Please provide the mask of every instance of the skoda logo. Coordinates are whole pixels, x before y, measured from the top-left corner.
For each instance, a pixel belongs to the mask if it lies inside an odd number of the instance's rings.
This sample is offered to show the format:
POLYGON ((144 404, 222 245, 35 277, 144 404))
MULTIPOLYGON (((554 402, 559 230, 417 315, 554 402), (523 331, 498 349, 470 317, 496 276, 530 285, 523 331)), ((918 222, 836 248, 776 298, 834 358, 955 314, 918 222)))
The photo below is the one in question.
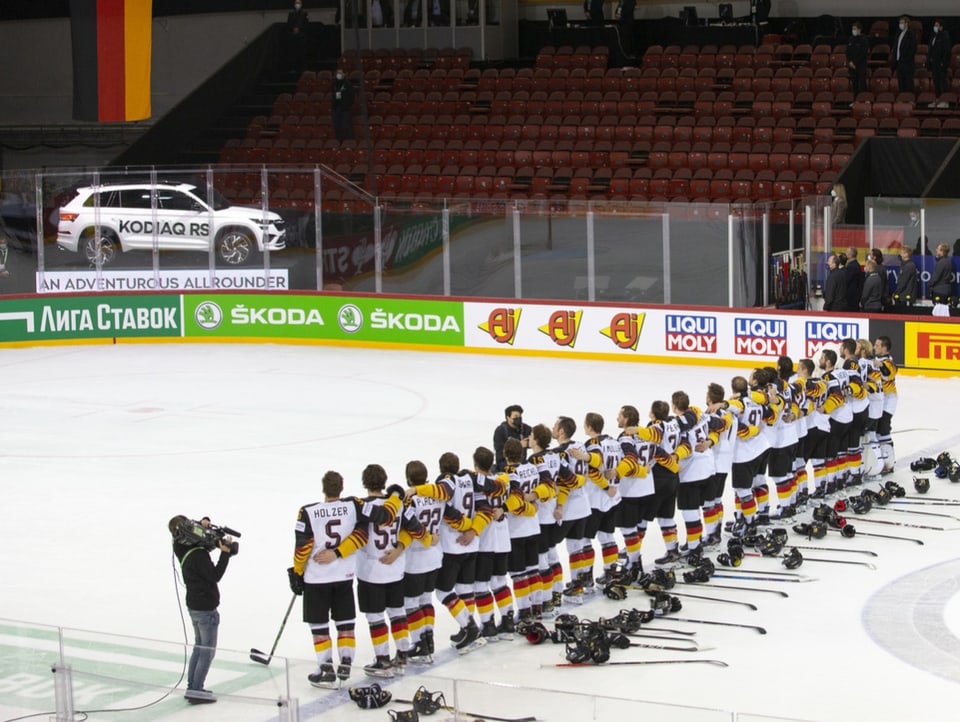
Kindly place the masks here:
POLYGON ((360 330, 363 325, 363 313, 358 307, 352 304, 341 306, 339 310, 337 317, 340 328, 347 333, 354 333, 360 330))
POLYGON ((223 313, 219 305, 213 302, 208 301, 200 304, 195 311, 195 320, 198 326, 208 331, 216 329, 222 321, 223 317, 223 313))

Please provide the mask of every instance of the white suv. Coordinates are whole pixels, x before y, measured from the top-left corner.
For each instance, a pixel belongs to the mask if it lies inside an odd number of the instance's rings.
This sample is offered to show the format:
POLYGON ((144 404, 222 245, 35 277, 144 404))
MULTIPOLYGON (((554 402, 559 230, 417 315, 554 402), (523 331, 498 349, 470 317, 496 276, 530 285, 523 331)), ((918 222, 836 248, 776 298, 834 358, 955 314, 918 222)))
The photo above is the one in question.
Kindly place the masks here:
POLYGON ((213 242, 219 258, 228 265, 243 265, 267 248, 272 252, 285 249, 283 221, 278 214, 257 208, 233 206, 216 190, 208 200, 205 187, 183 184, 145 184, 111 185, 78 188, 73 199, 59 209, 58 244, 63 249, 80 254, 92 264, 108 265, 120 251, 153 250, 155 236, 160 250, 207 251, 213 242), (156 216, 152 197, 155 192, 156 216))

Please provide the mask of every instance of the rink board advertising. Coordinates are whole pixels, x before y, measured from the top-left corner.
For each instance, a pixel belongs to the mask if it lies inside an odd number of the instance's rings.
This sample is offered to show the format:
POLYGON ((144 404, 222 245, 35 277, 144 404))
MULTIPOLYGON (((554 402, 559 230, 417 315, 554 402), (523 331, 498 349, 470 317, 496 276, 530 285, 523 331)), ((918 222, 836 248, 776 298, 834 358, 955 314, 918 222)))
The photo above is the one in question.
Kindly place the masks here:
POLYGON ((229 340, 354 343, 614 359, 732 363, 737 365, 770 364, 783 354, 795 359, 816 358, 823 347, 837 348, 842 338, 873 339, 880 333, 892 337, 896 362, 910 368, 960 372, 960 326, 949 320, 941 322, 892 317, 833 317, 820 314, 758 312, 584 304, 471 301, 384 296, 371 297, 281 293, 196 293, 188 294, 45 295, 0 300, 0 343, 136 338, 184 338, 190 340, 229 340))

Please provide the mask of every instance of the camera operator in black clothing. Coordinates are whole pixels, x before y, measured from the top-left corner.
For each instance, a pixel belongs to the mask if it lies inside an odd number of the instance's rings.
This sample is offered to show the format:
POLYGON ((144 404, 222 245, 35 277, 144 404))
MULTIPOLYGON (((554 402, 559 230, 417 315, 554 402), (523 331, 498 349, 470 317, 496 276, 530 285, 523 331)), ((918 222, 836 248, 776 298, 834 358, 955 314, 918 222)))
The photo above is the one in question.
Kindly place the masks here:
POLYGON ((205 517, 198 523, 184 516, 178 515, 170 520, 168 527, 173 539, 173 551, 180 563, 181 573, 186 590, 186 603, 193 625, 195 636, 195 645, 189 662, 185 698, 191 704, 205 704, 217 702, 216 697, 208 690, 204 689, 205 680, 216 651, 219 622, 218 608, 220 600, 218 583, 225 573, 230 557, 238 553, 239 545, 222 529, 211 524, 209 518, 205 517), (214 565, 209 552, 216 548, 220 550, 218 562, 214 565))
POLYGON ((493 445, 496 458, 495 471, 502 471, 507 464, 502 450, 508 437, 518 439, 523 447, 525 461, 532 427, 523 423, 522 418, 523 408, 518 405, 510 405, 505 410, 505 420, 495 430, 493 438, 493 445))

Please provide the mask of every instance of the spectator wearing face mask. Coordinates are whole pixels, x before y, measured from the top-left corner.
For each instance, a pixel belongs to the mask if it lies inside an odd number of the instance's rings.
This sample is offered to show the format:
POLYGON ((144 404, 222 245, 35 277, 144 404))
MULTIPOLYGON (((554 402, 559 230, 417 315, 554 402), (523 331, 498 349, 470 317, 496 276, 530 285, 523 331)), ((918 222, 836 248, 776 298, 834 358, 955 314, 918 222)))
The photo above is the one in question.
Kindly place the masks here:
POLYGON ((849 69, 852 90, 855 95, 867 90, 867 65, 869 50, 869 40, 863 35, 862 24, 855 21, 852 26, 851 35, 847 43, 846 54, 847 65, 849 69))
POLYGON ((898 29, 899 31, 892 56, 897 79, 899 92, 914 92, 915 57, 917 49, 917 42, 916 35, 910 29, 910 18, 904 14, 899 20, 898 29))
POLYGON ((951 38, 941 20, 935 20, 933 27, 933 34, 928 45, 927 65, 932 75, 934 90, 938 98, 950 88, 947 73, 951 58, 951 38))
POLYGON ((352 108, 354 97, 354 90, 352 85, 346 77, 342 68, 337 68, 332 89, 332 120, 336 139, 341 142, 353 138, 352 117, 352 108))
POLYGON ((522 417, 523 409, 518 405, 511 405, 505 408, 504 414, 505 420, 494 430, 493 442, 495 457, 495 470, 501 471, 506 465, 503 448, 506 441, 511 438, 519 440, 523 449, 523 460, 525 460, 531 428, 528 424, 523 423, 522 417))

